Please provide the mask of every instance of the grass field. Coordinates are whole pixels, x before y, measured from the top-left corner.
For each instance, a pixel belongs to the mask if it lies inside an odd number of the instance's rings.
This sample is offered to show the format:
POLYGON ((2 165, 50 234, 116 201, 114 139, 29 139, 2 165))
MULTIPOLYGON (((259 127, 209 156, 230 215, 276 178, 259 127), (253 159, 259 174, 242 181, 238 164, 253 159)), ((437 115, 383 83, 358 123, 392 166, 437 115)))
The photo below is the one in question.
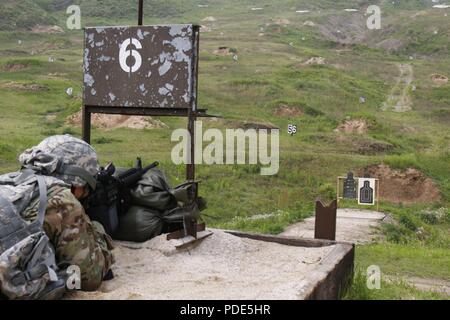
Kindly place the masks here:
MULTIPOLYGON (((204 219, 209 226, 277 234, 286 227, 311 215, 316 197, 331 199, 336 196, 335 183, 336 177, 371 164, 385 163, 397 169, 417 168, 433 180, 441 191, 442 201, 425 205, 401 205, 382 203, 381 210, 390 214, 396 222, 382 227, 383 238, 379 243, 356 248, 357 266, 362 270, 375 263, 387 275, 450 279, 450 84, 436 86, 429 77, 436 73, 450 76, 449 49, 450 11, 433 9, 422 1, 407 1, 395 6, 389 1, 378 1, 383 10, 383 28, 366 35, 355 43, 343 45, 325 36, 318 26, 336 22, 345 31, 355 15, 361 15, 368 1, 267 1, 258 1, 259 10, 252 10, 254 1, 149 1, 146 8, 146 24, 196 22, 212 29, 201 34, 199 89, 199 106, 224 119, 218 121, 204 120, 204 128, 235 128, 245 121, 270 123, 280 128, 280 170, 276 176, 260 176, 258 165, 198 165, 198 178, 202 180, 200 193, 209 200, 204 219), (399 64, 408 64, 413 68, 415 90, 409 89, 412 111, 401 113, 380 110, 399 78, 399 64), (362 135, 337 133, 334 129, 346 119, 363 119, 370 124, 368 132, 362 135), (218 56, 212 52, 220 46, 236 48, 239 60, 235 63, 230 56, 218 56), (386 39, 400 39, 403 45, 397 50, 386 50, 376 45, 386 39), (278 115, 277 110, 282 104, 300 109, 299 115, 289 117, 278 115), (391 146, 383 151, 361 151, 360 146, 376 144, 391 146), (324 57, 325 65, 302 65, 311 57, 324 57), (297 124, 299 133, 291 137, 287 132, 287 124, 297 124), (431 218, 423 212, 441 210, 443 218, 431 218), (345 8, 361 8, 359 13, 344 12, 345 8), (216 22, 201 21, 207 16, 215 16, 216 22), (425 238, 417 234, 419 227, 426 231, 425 238), (300 15, 295 10, 311 10, 300 15), (360 103, 360 96, 365 96, 366 102, 360 103), (303 25, 310 20, 315 26, 303 25), (199 9, 198 4, 209 5, 199 9)), ((59 1, 40 0, 18 13, 18 8, 11 6, 0 24, 0 158, 0 173, 17 170, 17 154, 49 135, 67 133, 80 137, 81 129, 67 124, 64 120, 82 106, 82 31, 65 30, 64 34, 39 34, 21 30, 39 12, 37 23, 57 24, 65 29, 65 9, 53 5, 59 1), (73 97, 64 93, 69 86, 74 89, 73 97), (20 21, 13 29, 10 21, 20 21)), ((113 160, 119 166, 133 165, 135 156, 141 156, 147 162, 158 160, 174 185, 184 181, 185 167, 173 165, 170 159, 172 129, 186 127, 186 119, 160 117, 170 128, 146 130, 118 129, 110 131, 93 130, 93 143, 103 164, 113 160)), ((100 1, 81 1, 84 25, 134 24, 135 8, 133 1, 123 7, 102 5, 100 1)), ((355 277, 355 286, 348 298, 382 298, 389 299, 412 298, 441 299, 442 295, 420 292, 403 283, 384 283, 381 291, 366 290, 362 284, 364 273, 355 277)))

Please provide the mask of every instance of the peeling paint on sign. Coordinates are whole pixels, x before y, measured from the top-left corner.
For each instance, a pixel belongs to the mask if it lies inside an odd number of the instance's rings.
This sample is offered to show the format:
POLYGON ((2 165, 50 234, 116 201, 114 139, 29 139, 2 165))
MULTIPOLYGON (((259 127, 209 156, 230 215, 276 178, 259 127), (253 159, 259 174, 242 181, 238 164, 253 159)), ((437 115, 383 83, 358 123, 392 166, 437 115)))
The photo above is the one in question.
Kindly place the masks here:
POLYGON ((85 73, 84 76, 84 82, 85 86, 92 87, 94 83, 95 82, 93 77, 89 74, 85 73))
POLYGON ((192 99, 196 97, 195 86, 197 75, 192 73, 198 58, 195 51, 198 45, 196 29, 193 25, 168 25, 164 26, 110 27, 85 28, 84 74, 84 104, 92 106, 143 107, 155 108, 159 107, 192 108, 192 99))
POLYGON ((159 91, 158 91, 160 95, 167 95, 169 93, 169 89, 168 91, 165 87, 159 88, 159 91))
POLYGON ((171 61, 165 60, 162 66, 159 67, 159 75, 162 76, 166 74, 170 69, 172 65, 171 61))
POLYGON ((110 61, 111 59, 111 57, 102 55, 99 59, 98 57, 98 61, 110 61))

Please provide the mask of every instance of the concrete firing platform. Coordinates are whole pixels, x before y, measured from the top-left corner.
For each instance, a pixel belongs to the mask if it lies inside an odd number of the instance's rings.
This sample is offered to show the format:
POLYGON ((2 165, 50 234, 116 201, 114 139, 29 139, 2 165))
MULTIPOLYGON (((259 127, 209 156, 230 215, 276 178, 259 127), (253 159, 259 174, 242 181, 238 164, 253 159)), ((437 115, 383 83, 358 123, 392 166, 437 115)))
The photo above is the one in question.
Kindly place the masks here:
MULTIPOLYGON (((374 241, 377 236, 377 228, 386 217, 387 216, 383 213, 375 211, 355 209, 337 209, 336 241, 341 241, 359 244, 366 244, 374 241)), ((281 235, 286 236, 292 236, 306 238, 314 238, 315 217, 310 217, 301 222, 288 227, 281 235)))
POLYGON ((345 286, 353 269, 354 253, 354 245, 320 240, 250 234, 238 232, 210 229, 213 234, 199 241, 195 245, 180 250, 174 247, 179 244, 176 240, 167 241, 165 234, 142 244, 119 242, 115 250, 116 264, 112 267, 116 278, 104 283, 98 292, 74 292, 68 295, 67 299, 179 299, 247 300, 266 299, 272 300, 287 299, 337 299, 345 286))

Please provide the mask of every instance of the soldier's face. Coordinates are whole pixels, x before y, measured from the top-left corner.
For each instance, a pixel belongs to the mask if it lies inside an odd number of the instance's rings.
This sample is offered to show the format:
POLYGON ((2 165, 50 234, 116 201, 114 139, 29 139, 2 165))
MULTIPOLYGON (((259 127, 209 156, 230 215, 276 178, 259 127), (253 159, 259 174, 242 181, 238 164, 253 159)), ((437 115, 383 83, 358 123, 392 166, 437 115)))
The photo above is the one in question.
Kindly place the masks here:
POLYGON ((88 196, 89 193, 88 188, 82 187, 72 187, 72 192, 77 199, 80 200, 88 196))

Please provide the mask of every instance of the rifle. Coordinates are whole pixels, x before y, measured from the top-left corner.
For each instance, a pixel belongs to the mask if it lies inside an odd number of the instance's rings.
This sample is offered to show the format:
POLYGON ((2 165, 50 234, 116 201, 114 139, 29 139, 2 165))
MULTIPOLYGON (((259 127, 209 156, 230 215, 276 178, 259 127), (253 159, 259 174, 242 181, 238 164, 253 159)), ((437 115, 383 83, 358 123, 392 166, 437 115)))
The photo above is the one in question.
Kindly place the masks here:
POLYGON ((135 167, 127 170, 121 173, 116 174, 116 169, 113 163, 109 163, 104 169, 103 166, 96 176, 97 184, 95 190, 90 192, 89 196, 82 200, 81 202, 86 212, 91 219, 102 224, 108 234, 112 235, 117 229, 119 222, 119 216, 125 214, 131 206, 131 196, 130 189, 134 187, 141 178, 150 170, 158 166, 159 162, 154 162, 143 169, 141 158, 137 158, 135 167))

